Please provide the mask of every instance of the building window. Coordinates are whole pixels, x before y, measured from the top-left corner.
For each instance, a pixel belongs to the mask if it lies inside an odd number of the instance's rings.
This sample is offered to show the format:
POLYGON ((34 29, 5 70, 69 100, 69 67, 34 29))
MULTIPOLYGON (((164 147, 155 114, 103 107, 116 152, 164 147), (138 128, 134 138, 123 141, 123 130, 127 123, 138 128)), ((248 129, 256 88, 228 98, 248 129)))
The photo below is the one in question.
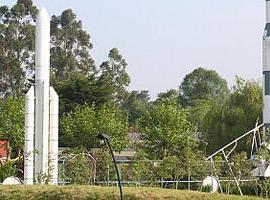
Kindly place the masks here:
POLYGON ((265 95, 270 95, 270 71, 266 71, 268 72, 264 72, 265 78, 265 95))

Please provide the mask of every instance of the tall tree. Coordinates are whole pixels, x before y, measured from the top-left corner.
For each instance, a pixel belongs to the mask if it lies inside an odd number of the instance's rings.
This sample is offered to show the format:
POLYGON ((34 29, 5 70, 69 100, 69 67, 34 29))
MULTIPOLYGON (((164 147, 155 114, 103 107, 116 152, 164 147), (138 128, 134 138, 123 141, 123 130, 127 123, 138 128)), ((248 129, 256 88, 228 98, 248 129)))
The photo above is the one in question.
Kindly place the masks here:
POLYGON ((18 96, 24 93, 27 87, 28 82, 27 79, 31 77, 33 73, 33 68, 34 32, 34 27, 33 23, 35 19, 37 12, 37 8, 33 4, 31 0, 18 0, 16 4, 13 7, 9 8, 6 6, 1 6, 0 9, 0 96, 18 96))
POLYGON ((51 67, 56 79, 63 79, 67 77, 70 72, 78 72, 83 74, 89 76, 96 73, 96 69, 94 64, 94 60, 90 57, 90 51, 92 47, 90 40, 90 35, 86 31, 82 29, 82 22, 77 20, 74 12, 70 9, 66 9, 68 10, 64 10, 60 16, 53 15, 51 19, 51 67))
POLYGON ((101 85, 106 82, 100 82, 96 76, 94 75, 86 77, 86 76, 80 73, 69 73, 69 76, 64 80, 59 81, 55 82, 55 88, 59 94, 60 104, 60 112, 61 116, 64 112, 69 112, 74 110, 76 106, 81 105, 90 105, 94 104, 95 106, 99 107, 107 103, 112 102, 112 92, 111 88, 106 85, 101 85))
POLYGON ((129 121, 130 127, 131 127, 135 128, 137 120, 146 112, 148 104, 149 104, 150 97, 148 91, 144 90, 140 91, 131 91, 128 96, 124 101, 122 105, 124 109, 128 112, 129 117, 129 121))
POLYGON ((142 137, 144 142, 143 146, 148 155, 153 159, 162 159, 167 156, 176 155, 182 154, 185 150, 194 144, 194 140, 192 140, 190 136, 194 129, 190 122, 187 119, 187 110, 180 108, 174 104, 166 104, 162 103, 152 107, 139 119, 138 124, 140 133, 142 133, 142 137))
MULTIPOLYGON (((206 133, 208 142, 208 151, 212 152, 218 149, 234 139, 240 136, 246 132, 254 128, 257 118, 262 119, 262 90, 260 86, 257 82, 250 81, 246 81, 238 78, 237 83, 234 87, 232 92, 228 98, 219 101, 212 105, 205 117, 203 125, 203 131, 206 133)), ((250 140, 244 140, 238 144, 238 151, 248 150, 249 148, 250 140)))
POLYGON ((130 78, 127 72, 126 71, 127 63, 125 59, 122 56, 117 48, 112 48, 114 49, 111 49, 108 55, 108 60, 102 63, 100 67, 100 71, 101 75, 100 78, 100 82, 106 82, 107 85, 113 89, 114 99, 114 101, 118 102, 122 102, 127 96, 128 93, 126 89, 130 82, 130 78))
POLYGON ((202 100, 211 99, 223 96, 229 92, 229 90, 227 86, 226 80, 222 79, 214 70, 209 70, 199 67, 191 72, 191 73, 186 75, 184 79, 179 88, 180 88, 180 96, 182 100, 184 105, 190 106, 195 104, 194 103, 198 100, 202 100))
POLYGON ((178 104, 180 103, 179 98, 179 93, 178 91, 174 89, 169 89, 171 90, 166 90, 168 91, 164 92, 159 93, 157 98, 156 101, 158 103, 164 102, 164 103, 168 102, 166 103, 174 103, 178 104))

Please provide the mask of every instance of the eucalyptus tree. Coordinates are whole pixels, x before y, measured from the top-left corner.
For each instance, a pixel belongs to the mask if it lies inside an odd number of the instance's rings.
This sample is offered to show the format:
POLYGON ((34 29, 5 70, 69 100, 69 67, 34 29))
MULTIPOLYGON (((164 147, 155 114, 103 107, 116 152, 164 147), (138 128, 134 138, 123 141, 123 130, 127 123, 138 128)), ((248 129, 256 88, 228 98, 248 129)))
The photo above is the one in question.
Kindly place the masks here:
POLYGON ((130 127, 131 127, 135 128, 137 120, 146 112, 147 108, 150 104, 150 98, 149 94, 147 90, 144 90, 140 91, 132 91, 129 93, 127 98, 123 101, 122 105, 123 109, 124 109, 128 112, 129 118, 130 127))
POLYGON ((112 90, 113 96, 113 100, 116 102, 123 102, 123 100, 127 97, 128 93, 126 88, 129 84, 130 82, 130 78, 126 70, 128 64, 121 54, 117 48, 114 48, 109 51, 108 58, 108 60, 104 62, 100 65, 100 76, 99 81, 105 83, 104 85, 107 85, 108 88, 112 90))
POLYGON ((53 15, 51 19, 51 66, 53 73, 55 79, 64 79, 69 76, 70 72, 78 72, 88 76, 95 74, 96 70, 94 62, 90 54, 90 50, 91 50, 93 46, 90 40, 90 36, 82 27, 82 22, 76 19, 76 15, 71 9, 67 9, 62 12, 60 16, 53 15))
POLYGON ((34 62, 33 58, 34 52, 34 38, 35 32, 34 23, 37 13, 37 8, 33 4, 31 0, 18 0, 16 4, 10 8, 7 6, 1 6, 0 9, 0 96, 12 96, 17 97, 24 93, 29 83, 28 79, 30 79, 33 74, 33 68, 34 62))

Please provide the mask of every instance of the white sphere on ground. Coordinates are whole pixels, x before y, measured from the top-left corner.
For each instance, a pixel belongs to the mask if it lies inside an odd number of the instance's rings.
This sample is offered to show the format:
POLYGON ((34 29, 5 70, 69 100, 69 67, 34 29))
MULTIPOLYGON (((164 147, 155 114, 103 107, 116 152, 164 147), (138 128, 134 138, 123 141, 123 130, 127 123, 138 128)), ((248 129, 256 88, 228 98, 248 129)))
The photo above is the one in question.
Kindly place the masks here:
POLYGON ((16 185, 21 184, 21 182, 19 178, 17 177, 9 177, 5 179, 4 180, 2 184, 5 185, 16 185))
POLYGON ((219 187, 218 181, 217 178, 216 178, 212 176, 207 176, 203 181, 202 186, 205 187, 211 187, 210 193, 211 192, 217 192, 219 187))
POLYGON ((264 176, 265 177, 270 177, 270 165, 267 165, 265 169, 264 176))

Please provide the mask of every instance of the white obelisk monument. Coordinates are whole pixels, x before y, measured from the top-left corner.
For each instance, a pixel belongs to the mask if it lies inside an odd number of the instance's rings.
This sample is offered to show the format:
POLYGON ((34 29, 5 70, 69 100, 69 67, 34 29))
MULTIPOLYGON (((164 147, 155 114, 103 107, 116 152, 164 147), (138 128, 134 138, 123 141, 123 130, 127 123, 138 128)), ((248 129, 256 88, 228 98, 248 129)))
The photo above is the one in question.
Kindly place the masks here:
POLYGON ((36 24, 35 45, 35 85, 30 88, 26 95, 25 131, 24 169, 24 184, 32 184, 35 182, 43 183, 47 182, 50 184, 57 184, 58 174, 58 96, 55 91, 50 85, 50 76, 49 71, 50 61, 50 19, 44 6, 38 13, 36 24))

